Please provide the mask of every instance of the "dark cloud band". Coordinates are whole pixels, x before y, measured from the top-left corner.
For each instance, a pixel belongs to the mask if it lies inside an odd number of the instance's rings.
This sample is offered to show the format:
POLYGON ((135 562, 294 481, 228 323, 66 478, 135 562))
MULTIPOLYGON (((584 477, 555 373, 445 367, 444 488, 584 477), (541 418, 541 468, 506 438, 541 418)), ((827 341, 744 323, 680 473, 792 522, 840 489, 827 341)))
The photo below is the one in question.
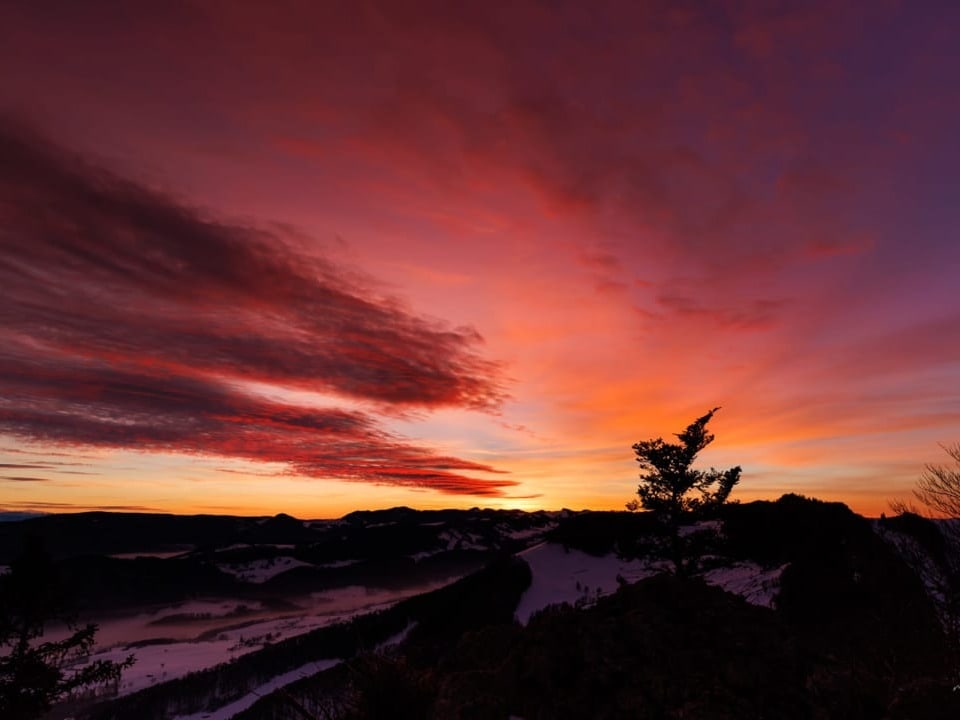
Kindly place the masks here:
POLYGON ((99 169, 10 123, 0 123, 0 284, 5 290, 0 312, 0 433, 38 441, 71 445, 209 454, 288 464, 290 473, 429 488, 450 493, 497 495, 513 481, 470 477, 467 472, 495 473, 493 467, 437 455, 382 430, 371 413, 270 400, 243 389, 247 380, 345 398, 387 410, 450 407, 495 410, 504 397, 499 366, 479 355, 480 336, 470 328, 455 328, 414 314, 326 260, 299 251, 289 239, 262 230, 215 222, 161 195, 99 169))

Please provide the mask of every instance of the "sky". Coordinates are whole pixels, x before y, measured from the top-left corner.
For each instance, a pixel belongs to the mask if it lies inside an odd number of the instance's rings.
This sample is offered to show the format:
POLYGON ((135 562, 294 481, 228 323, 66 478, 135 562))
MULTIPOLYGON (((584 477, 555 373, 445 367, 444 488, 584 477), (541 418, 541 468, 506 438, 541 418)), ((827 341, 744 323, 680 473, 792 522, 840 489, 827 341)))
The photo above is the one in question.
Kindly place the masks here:
POLYGON ((926 463, 948 459, 939 445, 960 441, 960 166, 959 5, 951 2, 749 2, 330 2, 221 0, 145 2, 13 0, 0 10, 0 509, 62 512, 95 509, 336 517, 355 509, 389 507, 620 508, 635 495, 638 473, 632 443, 678 432, 715 405, 714 440, 697 466, 743 466, 742 501, 794 492, 844 503, 875 516, 911 490, 926 463))

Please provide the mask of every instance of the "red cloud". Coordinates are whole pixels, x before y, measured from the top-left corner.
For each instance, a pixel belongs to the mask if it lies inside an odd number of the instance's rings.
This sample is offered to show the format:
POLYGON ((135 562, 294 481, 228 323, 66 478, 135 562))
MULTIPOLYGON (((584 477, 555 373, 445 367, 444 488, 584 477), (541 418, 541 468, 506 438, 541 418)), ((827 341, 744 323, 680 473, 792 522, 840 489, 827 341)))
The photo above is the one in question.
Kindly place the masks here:
POLYGON ((0 126, 0 252, 0 279, 6 295, 0 318, 3 328, 59 351, 111 361, 136 362, 172 372, 205 372, 221 376, 272 382, 402 406, 495 408, 503 398, 498 366, 476 354, 480 338, 472 329, 454 328, 415 315, 340 272, 336 264, 297 252, 285 239, 258 229, 214 222, 166 198, 90 166, 26 135, 0 126))
POLYGON ((245 393, 237 381, 254 380, 368 401, 382 408, 458 406, 492 411, 504 398, 498 366, 477 353, 480 337, 472 329, 454 328, 415 315, 341 272, 333 262, 300 253, 285 239, 261 230, 216 222, 147 189, 93 167, 24 131, 0 125, 0 284, 5 290, 0 312, 0 432, 28 439, 72 445, 213 454, 254 460, 286 462, 292 473, 432 488, 444 492, 495 496, 514 481, 469 478, 464 472, 496 472, 489 466, 437 455, 385 432, 368 413, 276 402, 245 393))

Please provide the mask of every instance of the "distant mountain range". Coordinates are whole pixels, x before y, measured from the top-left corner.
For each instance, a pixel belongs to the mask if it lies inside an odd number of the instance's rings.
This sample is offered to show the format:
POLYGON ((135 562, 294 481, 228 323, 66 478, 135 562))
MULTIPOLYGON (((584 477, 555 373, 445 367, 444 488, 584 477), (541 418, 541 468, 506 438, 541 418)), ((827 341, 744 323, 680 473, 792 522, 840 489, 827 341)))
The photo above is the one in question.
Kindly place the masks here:
POLYGON ((0 564, 7 564, 19 551, 26 536, 41 538, 48 552, 60 559, 88 554, 133 556, 169 553, 207 553, 258 545, 286 545, 309 546, 319 561, 330 562, 344 559, 344 547, 353 556, 372 557, 386 554, 428 552, 438 549, 444 544, 463 549, 492 549, 510 545, 515 533, 534 533, 553 526, 559 513, 483 509, 419 511, 404 507, 384 510, 353 512, 338 520, 301 520, 282 513, 272 517, 251 517, 100 512, 40 515, 7 513, 7 522, 0 524, 0 564), (451 543, 448 531, 457 534, 458 540, 451 543))
POLYGON ((41 516, 45 513, 18 511, 0 511, 0 523, 7 522, 14 522, 41 516))
POLYGON ((0 565, 7 565, 17 556, 27 538, 38 538, 53 557, 78 609, 88 615, 203 597, 229 597, 275 604, 286 602, 289 597, 350 586, 409 587, 435 576, 458 576, 478 569, 498 555, 519 552, 557 527, 557 513, 481 509, 420 511, 402 507, 387 510, 354 512, 338 520, 300 520, 285 514, 261 518, 225 516, 93 512, 49 515, 0 524, 0 565))

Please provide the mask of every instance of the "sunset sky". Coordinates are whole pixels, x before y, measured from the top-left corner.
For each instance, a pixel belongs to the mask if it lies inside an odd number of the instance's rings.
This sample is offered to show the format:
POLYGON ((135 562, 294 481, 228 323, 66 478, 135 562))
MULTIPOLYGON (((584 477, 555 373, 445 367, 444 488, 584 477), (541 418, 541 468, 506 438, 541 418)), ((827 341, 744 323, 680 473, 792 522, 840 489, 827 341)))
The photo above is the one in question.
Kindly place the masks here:
POLYGON ((742 465, 741 501, 801 492, 876 514, 910 491, 925 463, 948 460, 938 444, 960 441, 960 4, 953 2, 427 2, 176 0, 136 2, 13 0, 0 10, 0 509, 66 511, 96 508, 334 517, 361 507, 621 508, 637 489, 633 442, 672 433, 719 404, 703 467, 742 465))

